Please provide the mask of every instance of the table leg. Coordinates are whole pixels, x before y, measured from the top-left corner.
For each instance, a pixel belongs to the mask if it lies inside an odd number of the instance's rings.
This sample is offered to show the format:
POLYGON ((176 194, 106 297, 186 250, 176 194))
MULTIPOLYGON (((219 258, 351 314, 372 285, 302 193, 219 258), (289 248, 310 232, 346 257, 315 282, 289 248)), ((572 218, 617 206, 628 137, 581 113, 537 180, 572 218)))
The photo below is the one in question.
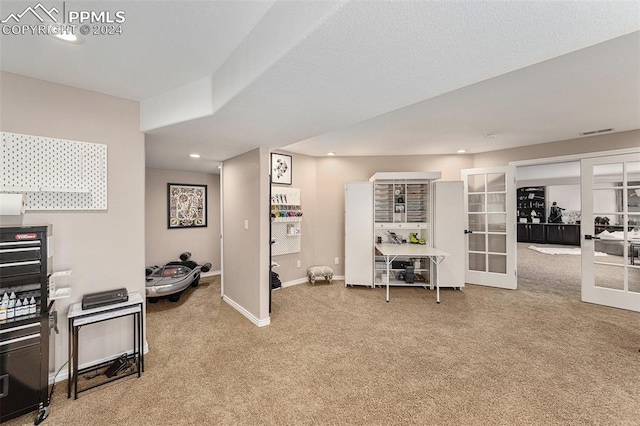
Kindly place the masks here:
POLYGON ((72 342, 73 338, 72 331, 72 319, 68 319, 68 369, 67 392, 67 397, 70 398, 71 396, 71 385, 73 372, 72 365, 72 342))
POLYGON ((390 256, 386 256, 386 273, 387 271, 386 278, 386 302, 389 303, 390 294, 389 293, 390 273, 390 262, 391 264, 390 256))
POLYGON ((73 342, 73 365, 74 399, 77 400, 78 396, 78 346, 79 334, 80 326, 73 326, 74 341, 73 342))
POLYGON ((439 283, 439 264, 441 263, 436 260, 436 285, 437 301, 438 305, 440 302, 439 283))

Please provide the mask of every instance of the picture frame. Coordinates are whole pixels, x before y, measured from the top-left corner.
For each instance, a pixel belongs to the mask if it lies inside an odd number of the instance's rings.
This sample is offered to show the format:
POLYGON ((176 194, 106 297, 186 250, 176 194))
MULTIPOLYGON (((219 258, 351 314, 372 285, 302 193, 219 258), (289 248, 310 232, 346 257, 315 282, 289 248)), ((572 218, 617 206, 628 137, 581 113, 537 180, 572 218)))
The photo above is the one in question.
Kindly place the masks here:
POLYGON ((207 185, 191 184, 167 183, 167 208, 168 220, 167 225, 168 229, 177 229, 207 227, 207 185))
POLYGON ((292 158, 290 155, 271 153, 271 182, 277 184, 292 185, 292 158))

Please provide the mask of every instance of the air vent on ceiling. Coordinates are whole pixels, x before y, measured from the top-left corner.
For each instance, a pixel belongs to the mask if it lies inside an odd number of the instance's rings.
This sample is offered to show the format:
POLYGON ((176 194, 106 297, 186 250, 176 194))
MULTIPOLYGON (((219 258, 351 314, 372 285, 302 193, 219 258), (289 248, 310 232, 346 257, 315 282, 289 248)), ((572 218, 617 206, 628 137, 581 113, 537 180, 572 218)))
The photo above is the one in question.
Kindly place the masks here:
POLYGON ((580 136, 587 136, 591 135, 604 133, 611 132, 615 130, 614 128, 606 128, 608 129, 603 129, 591 131, 583 132, 579 133, 580 136))

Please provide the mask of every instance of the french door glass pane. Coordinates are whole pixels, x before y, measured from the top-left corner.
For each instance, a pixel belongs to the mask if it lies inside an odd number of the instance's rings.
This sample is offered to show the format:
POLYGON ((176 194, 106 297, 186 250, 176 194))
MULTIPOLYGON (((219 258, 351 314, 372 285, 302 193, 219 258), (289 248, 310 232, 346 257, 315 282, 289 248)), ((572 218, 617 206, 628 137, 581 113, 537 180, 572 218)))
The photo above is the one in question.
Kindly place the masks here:
MULTIPOLYGON (((595 286, 611 289, 622 290, 624 289, 624 275, 625 269, 622 264, 622 256, 611 256, 607 255, 606 262, 611 263, 621 263, 620 265, 595 264, 595 286)), ((605 259, 602 257, 597 257, 597 259, 605 259)))
MULTIPOLYGON (((640 181, 640 162, 628 162, 627 165, 627 180, 630 186, 634 181, 640 181)), ((640 185, 640 182, 637 184, 640 185)))
POLYGON ((485 272, 486 270, 486 255, 483 253, 469 253, 469 270, 485 272))
POLYGON ((492 214, 487 214, 488 230, 490 232, 506 232, 506 213, 501 213, 499 214, 496 213, 492 214))
POLYGON ((623 181, 623 163, 615 163, 611 164, 593 165, 593 183, 597 185, 600 184, 607 184, 613 186, 616 184, 620 185, 623 181))
POLYGON ((468 212, 485 212, 485 194, 468 194, 468 212))
POLYGON ((486 232, 485 218, 486 214, 469 214, 468 216, 469 224, 469 229, 472 231, 486 232))
POLYGON ((489 262, 489 272, 498 273, 502 273, 502 274, 506 273, 506 255, 488 254, 489 262))
POLYGON ((485 192, 485 174, 479 175, 469 175, 467 178, 468 188, 468 192, 485 192))
POLYGON ((494 193, 492 194, 487 194, 487 210, 490 212, 506 212, 506 193, 494 193))
MULTIPOLYGON (((635 267, 628 267, 628 280, 629 292, 640 293, 640 265, 635 267)), ((638 256, 636 256, 636 261, 638 260, 638 256)), ((640 262, 636 262, 637 266, 640 262)))
POLYGON ((640 186, 636 187, 637 186, 629 186, 627 192, 627 206, 629 212, 640 212, 640 186))
POLYGON ((629 214, 628 217, 628 225, 630 230, 629 234, 629 238, 631 239, 636 238, 640 238, 640 214, 629 214))
POLYGON ((504 173, 491 173, 486 175, 487 177, 487 192, 493 192, 506 191, 506 179, 504 173))
POLYGON ((624 222, 624 215, 620 214, 610 214, 606 215, 602 214, 594 214, 594 223, 596 227, 596 233, 599 233, 601 230, 606 228, 610 233, 617 232, 617 233, 611 236, 604 237, 610 239, 616 239, 621 240, 623 235, 622 230, 623 230, 622 226, 624 222))
POLYGON ((506 235, 490 234, 488 236, 488 251, 495 253, 506 253, 506 235))
POLYGON ((486 234, 478 233, 472 233, 474 234, 469 234, 469 251, 485 251, 485 238, 486 234))
POLYGON ((593 191, 593 213, 603 215, 610 213, 623 212, 623 194, 624 192, 622 188, 618 189, 611 188, 609 189, 598 189, 593 191))

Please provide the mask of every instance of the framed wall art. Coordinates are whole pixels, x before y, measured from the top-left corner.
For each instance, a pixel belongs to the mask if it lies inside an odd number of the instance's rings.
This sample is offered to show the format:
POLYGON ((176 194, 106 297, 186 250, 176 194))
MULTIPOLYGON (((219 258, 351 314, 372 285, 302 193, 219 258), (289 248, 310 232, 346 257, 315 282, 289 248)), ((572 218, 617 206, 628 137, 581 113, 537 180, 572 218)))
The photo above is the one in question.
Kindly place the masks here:
POLYGON ((207 227, 207 186, 205 185, 168 183, 168 229, 200 227, 207 227))
POLYGON ((272 183, 279 184, 292 185, 292 157, 288 155, 273 153, 271 155, 271 171, 272 183))

